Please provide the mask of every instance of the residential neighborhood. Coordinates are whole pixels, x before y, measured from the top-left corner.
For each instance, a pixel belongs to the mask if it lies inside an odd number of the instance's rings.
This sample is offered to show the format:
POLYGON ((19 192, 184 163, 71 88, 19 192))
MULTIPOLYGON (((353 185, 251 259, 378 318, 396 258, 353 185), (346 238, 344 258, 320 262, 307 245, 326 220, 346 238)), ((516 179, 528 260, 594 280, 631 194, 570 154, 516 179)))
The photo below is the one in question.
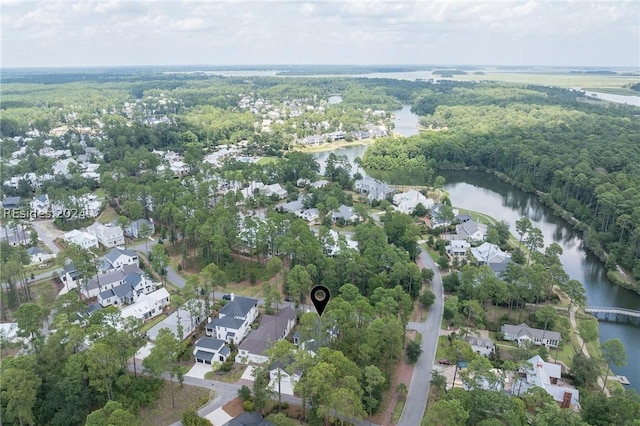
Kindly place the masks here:
MULTIPOLYGON (((101 416, 119 403, 124 415, 141 416, 160 400, 168 417, 138 424, 188 424, 191 415, 218 426, 240 424, 313 424, 392 425, 445 424, 451 411, 461 412, 460 425, 492 421, 536 424, 537 413, 573 421, 588 412, 591 392, 615 399, 625 380, 611 354, 619 353, 617 343, 600 342, 581 282, 565 271, 569 234, 540 229, 541 219, 514 201, 505 215, 473 210, 486 201, 482 191, 458 182, 451 163, 434 164, 430 147, 394 156, 396 142, 422 144, 422 138, 445 132, 436 108, 405 138, 395 114, 411 110, 410 100, 398 98, 411 83, 380 90, 376 81, 213 75, 205 72, 157 74, 158 80, 134 82, 115 71, 108 101, 92 75, 76 83, 92 93, 86 99, 70 87, 51 83, 57 97, 68 89, 76 101, 62 102, 55 112, 44 102, 48 115, 25 124, 13 114, 2 132, 2 217, 0 235, 3 286, 0 319, 4 369, 35 389, 24 419, 6 402, 0 408, 11 424, 85 423, 96 412, 101 416), (402 163, 396 175, 383 160, 377 165, 364 145, 375 142, 378 157, 402 163), (322 309, 311 293, 318 284, 330 290, 322 309), (483 409, 464 402, 467 394, 484 398, 483 409), (74 389, 68 396, 60 383, 74 389)), ((613 251, 634 232, 630 218, 614 217, 612 203, 603 203, 613 251)), ((15 405, 19 382, 2 383, 3 398, 15 405)), ((433 101, 429 93, 416 92, 411 99, 422 109, 433 101)), ((565 190, 579 195, 587 184, 570 181, 565 190)), ((440 95, 449 83, 422 82, 440 95)), ((488 168, 473 172, 487 179, 500 178, 488 168)), ((495 203, 495 191, 485 197, 495 203)))

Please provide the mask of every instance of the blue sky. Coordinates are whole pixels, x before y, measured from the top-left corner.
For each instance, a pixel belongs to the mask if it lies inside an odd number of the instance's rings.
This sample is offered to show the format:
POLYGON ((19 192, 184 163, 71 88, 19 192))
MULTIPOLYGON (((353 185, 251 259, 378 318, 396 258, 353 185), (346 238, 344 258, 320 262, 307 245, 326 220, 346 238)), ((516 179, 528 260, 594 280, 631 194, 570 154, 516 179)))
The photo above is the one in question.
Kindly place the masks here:
POLYGON ((117 1, 55 1, 0 0, 1 67, 164 65, 200 64, 213 65, 261 64, 463 64, 640 67, 640 1, 456 1, 293 1, 117 1))

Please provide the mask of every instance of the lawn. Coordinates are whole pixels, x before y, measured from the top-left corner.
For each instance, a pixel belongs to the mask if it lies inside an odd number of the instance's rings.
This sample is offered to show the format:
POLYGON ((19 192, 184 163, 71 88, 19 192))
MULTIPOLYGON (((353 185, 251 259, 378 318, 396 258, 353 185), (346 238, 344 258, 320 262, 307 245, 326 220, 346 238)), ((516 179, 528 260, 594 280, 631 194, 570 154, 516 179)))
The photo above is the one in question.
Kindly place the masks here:
POLYGON ((107 205, 103 211, 98 218, 98 222, 105 224, 110 223, 116 220, 117 220, 118 216, 117 212, 111 207, 107 205))
POLYGON ((448 337, 446 336, 439 336, 438 339, 438 346, 436 351, 436 355, 435 357, 437 363, 437 360, 442 358, 446 358, 446 348, 448 345, 448 337))
POLYGON ((202 388, 193 386, 185 385, 181 388, 178 383, 174 383, 175 397, 175 408, 172 407, 171 383, 167 381, 163 387, 160 396, 153 406, 140 408, 138 415, 138 421, 140 426, 145 426, 168 425, 179 421, 185 411, 192 409, 196 410, 203 406, 211 399, 215 397, 215 392, 202 388))
POLYGON ((272 163, 274 163, 279 159, 276 157, 271 156, 267 156, 259 159, 256 163, 258 165, 264 165, 272 163))
POLYGON ((247 366, 239 363, 234 363, 231 371, 225 372, 219 371, 220 365, 213 366, 217 370, 208 372, 205 375, 205 379, 211 380, 215 380, 224 382, 229 383, 236 383, 241 377, 245 370, 246 370, 247 366))
POLYGON ((398 422, 402 414, 404 407, 405 403, 405 399, 399 398, 392 415, 392 423, 395 424, 398 422))

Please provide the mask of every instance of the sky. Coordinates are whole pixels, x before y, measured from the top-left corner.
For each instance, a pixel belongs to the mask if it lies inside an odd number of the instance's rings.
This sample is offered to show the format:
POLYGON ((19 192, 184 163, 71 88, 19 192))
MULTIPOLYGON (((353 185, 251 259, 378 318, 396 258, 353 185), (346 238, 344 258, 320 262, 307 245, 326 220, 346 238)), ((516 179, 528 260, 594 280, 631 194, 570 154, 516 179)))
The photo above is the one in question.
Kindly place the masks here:
POLYGON ((416 64, 517 65, 611 67, 640 67, 640 1, 525 1, 397 1, 393 0, 346 1, 245 1, 241 0, 211 1, 114 0, 102 1, 49 0, 45 1, 0 0, 1 67, 65 67, 90 66, 181 65, 318 64, 393 65, 416 64))

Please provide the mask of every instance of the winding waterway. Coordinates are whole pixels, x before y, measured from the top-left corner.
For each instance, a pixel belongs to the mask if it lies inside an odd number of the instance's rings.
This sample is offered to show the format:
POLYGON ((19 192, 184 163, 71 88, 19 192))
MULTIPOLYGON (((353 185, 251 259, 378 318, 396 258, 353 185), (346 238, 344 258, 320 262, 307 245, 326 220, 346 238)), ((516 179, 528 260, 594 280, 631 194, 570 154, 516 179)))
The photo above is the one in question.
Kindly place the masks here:
MULTIPOLYGON (((584 249, 580 235, 566 222, 541 203, 535 195, 523 192, 491 175, 479 172, 441 172, 446 179, 445 190, 449 192, 453 206, 488 214, 498 220, 504 220, 509 223, 513 233, 515 229, 515 221, 522 217, 528 217, 534 226, 543 232, 546 245, 555 242, 563 248, 561 260, 565 270, 571 278, 580 281, 585 288, 588 306, 612 306, 640 310, 640 295, 612 284, 606 277, 606 270, 602 262, 584 249)), ((620 368, 612 366, 612 370, 617 374, 624 375, 629 379, 633 388, 640 391, 640 369, 636 363, 640 358, 640 326, 619 322, 600 322, 600 341, 618 337, 623 343, 627 353, 628 365, 620 368)))
MULTIPOLYGON (((515 233, 515 221, 522 217, 528 217, 534 225, 543 232, 546 245, 555 242, 563 248, 561 259, 564 268, 570 277, 581 282, 585 289, 588 305, 618 307, 640 310, 640 295, 612 284, 606 277, 606 270, 602 262, 584 249, 581 237, 569 224, 541 203, 534 194, 525 193, 489 174, 477 172, 440 172, 446 179, 445 188, 449 193, 454 206, 487 214, 498 220, 505 220, 515 233)), ((619 322, 600 322, 600 342, 614 338, 620 339, 626 348, 628 362, 627 366, 619 367, 611 366, 613 373, 626 376, 631 382, 630 386, 640 392, 640 368, 637 363, 640 358, 640 326, 619 322)), ((345 155, 352 164, 355 173, 356 167, 353 161, 356 157, 362 157, 368 146, 358 145, 313 154, 323 170, 328 156, 332 151, 337 155, 345 155)), ((418 123, 419 116, 411 112, 407 105, 401 110, 394 111, 396 131, 401 128, 410 129, 418 123)), ((359 172, 366 176, 366 171, 360 168, 359 172)))

